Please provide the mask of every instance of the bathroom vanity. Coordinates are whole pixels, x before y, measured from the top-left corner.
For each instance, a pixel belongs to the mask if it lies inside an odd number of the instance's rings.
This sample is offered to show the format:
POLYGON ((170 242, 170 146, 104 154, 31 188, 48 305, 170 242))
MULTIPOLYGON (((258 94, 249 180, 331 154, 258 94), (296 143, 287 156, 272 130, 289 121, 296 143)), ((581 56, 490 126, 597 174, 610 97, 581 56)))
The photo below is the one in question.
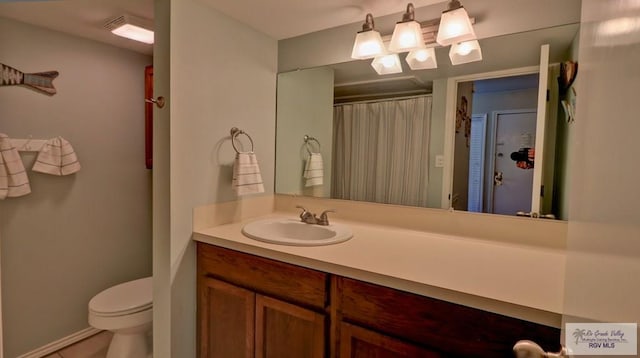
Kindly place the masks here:
POLYGON ((197 242, 198 343, 200 357, 511 357, 514 343, 523 339, 534 340, 549 352, 559 349, 563 284, 560 272, 564 267, 564 250, 547 247, 524 247, 518 243, 505 244, 465 237, 451 236, 339 219, 353 230, 354 238, 335 245, 308 247, 278 245, 252 240, 241 234, 242 227, 255 220, 296 215, 288 212, 272 212, 265 215, 194 229, 194 238, 197 242))
POLYGON ((480 357, 508 357, 515 342, 525 337, 534 340, 550 351, 556 349, 560 338, 559 329, 377 285, 199 242, 198 247, 198 309, 200 357, 254 357, 278 357, 480 357))

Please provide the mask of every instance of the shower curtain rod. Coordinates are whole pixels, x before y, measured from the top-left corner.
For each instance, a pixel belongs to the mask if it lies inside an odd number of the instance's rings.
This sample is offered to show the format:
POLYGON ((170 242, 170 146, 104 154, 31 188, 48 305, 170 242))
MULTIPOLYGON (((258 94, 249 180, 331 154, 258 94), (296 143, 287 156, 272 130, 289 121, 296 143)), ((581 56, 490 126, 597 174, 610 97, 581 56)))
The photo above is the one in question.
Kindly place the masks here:
POLYGON ((368 100, 356 101, 348 102, 344 102, 332 105, 334 106, 334 107, 342 105, 351 104, 356 104, 375 103, 392 101, 396 100, 400 100, 416 98, 425 97, 432 97, 432 94, 422 94, 418 95, 414 95, 397 97, 385 98, 368 100))

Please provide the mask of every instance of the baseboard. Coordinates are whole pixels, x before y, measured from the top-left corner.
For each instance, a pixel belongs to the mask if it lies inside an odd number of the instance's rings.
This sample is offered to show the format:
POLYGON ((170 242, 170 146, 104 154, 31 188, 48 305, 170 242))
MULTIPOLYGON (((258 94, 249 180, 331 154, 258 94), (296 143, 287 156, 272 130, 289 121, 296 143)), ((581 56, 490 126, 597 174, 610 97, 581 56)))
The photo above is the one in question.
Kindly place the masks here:
POLYGON ((87 338, 103 331, 92 327, 89 327, 85 329, 72 334, 50 343, 32 351, 19 356, 18 358, 40 358, 46 356, 62 349, 87 338))

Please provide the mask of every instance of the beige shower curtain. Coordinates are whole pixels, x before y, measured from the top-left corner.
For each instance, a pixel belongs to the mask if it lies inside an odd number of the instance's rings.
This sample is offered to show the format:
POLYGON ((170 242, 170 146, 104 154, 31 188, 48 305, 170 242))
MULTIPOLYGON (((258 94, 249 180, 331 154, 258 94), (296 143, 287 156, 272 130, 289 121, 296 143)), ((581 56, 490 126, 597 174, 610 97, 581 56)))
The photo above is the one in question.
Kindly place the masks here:
POLYGON ((430 95, 406 99, 390 100, 368 103, 341 104, 334 107, 334 117, 333 134, 334 142, 332 180, 332 198, 427 207, 427 188, 429 161, 429 134, 432 99, 430 95))

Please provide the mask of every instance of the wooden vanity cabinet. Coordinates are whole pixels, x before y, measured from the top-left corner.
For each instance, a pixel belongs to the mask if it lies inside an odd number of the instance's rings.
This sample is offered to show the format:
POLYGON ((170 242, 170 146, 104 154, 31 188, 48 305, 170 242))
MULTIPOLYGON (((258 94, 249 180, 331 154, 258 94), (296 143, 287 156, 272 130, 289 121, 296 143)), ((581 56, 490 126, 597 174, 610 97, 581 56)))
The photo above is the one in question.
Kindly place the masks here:
POLYGON ((339 347, 340 357, 359 358, 433 358, 445 357, 438 353, 425 349, 417 345, 413 344, 358 326, 344 322, 340 322, 340 340, 339 347))
POLYGON ((512 347, 519 339, 530 339, 535 341, 548 351, 559 351, 560 330, 545 326, 435 299, 251 255, 198 242, 198 332, 199 358, 238 357, 274 358, 318 358, 325 357, 360 358, 513 357, 512 347))
MULTIPOLYGON (((382 355, 386 357, 485 357, 489 358, 502 357, 513 357, 512 347, 518 340, 527 339, 534 340, 548 351, 559 351, 560 329, 553 328, 448 302, 347 278, 336 276, 335 292, 332 297, 333 303, 339 307, 340 320, 356 327, 364 328, 396 340, 415 350, 407 355, 382 355)), ((342 347, 354 343, 344 340, 345 332, 340 332, 342 347)))
POLYGON ((245 357, 268 358, 325 358, 325 349, 328 345, 326 331, 328 317, 326 313, 328 274, 210 245, 198 243, 198 357, 203 358, 241 358, 245 357))

